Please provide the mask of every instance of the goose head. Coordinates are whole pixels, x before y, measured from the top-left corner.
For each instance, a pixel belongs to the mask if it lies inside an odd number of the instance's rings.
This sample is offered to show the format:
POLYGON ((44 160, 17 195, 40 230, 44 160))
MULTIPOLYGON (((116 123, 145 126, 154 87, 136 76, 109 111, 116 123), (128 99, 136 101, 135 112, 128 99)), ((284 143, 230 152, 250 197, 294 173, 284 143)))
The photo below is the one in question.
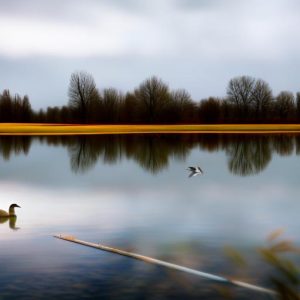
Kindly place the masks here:
POLYGON ((17 208, 21 208, 19 205, 15 204, 11 204, 9 208, 9 216, 15 216, 15 210, 13 209, 17 208))

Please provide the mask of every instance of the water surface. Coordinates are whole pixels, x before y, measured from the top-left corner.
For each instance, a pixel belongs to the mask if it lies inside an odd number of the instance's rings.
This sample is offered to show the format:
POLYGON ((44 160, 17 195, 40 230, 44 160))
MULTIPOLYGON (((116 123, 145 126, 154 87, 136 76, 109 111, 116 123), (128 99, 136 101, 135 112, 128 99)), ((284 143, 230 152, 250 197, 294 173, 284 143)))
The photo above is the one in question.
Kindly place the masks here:
MULTIPOLYGON (((134 135, 114 136, 46 137, 0 137, 0 209, 7 209, 11 203, 18 203, 22 208, 18 210, 16 223, 0 222, 0 299, 52 299, 56 297, 69 299, 222 299, 221 292, 225 287, 206 280, 112 254, 54 239, 53 234, 71 234, 83 240, 97 242, 161 259, 215 274, 235 277, 268 286, 268 267, 263 265, 257 254, 256 248, 264 244, 267 236, 275 229, 284 228, 289 236, 299 245, 299 201, 300 137, 290 135, 232 135, 134 135), (227 244, 244 254, 249 263, 247 270, 242 270, 231 262, 223 250, 227 244), (204 171, 203 175, 190 178, 186 168, 190 165, 200 165, 204 171)), ((253 294, 245 290, 233 289, 239 299, 268 299, 261 295, 253 294)))

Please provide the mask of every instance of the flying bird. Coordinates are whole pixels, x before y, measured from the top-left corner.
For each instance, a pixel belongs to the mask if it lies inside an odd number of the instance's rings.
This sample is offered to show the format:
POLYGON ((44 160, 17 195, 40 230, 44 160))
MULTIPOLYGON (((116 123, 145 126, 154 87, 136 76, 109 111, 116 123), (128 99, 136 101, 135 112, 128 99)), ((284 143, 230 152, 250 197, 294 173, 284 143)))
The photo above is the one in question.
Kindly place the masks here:
POLYGON ((191 167, 191 166, 186 169, 191 172, 188 177, 190 178, 195 176, 200 175, 204 173, 202 169, 199 166, 195 167, 191 167))

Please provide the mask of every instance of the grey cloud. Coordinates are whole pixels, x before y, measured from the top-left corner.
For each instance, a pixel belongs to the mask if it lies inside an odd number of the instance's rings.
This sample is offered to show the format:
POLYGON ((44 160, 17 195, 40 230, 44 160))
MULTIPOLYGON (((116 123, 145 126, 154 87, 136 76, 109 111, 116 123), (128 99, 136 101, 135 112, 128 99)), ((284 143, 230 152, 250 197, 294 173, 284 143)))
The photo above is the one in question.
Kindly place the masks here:
POLYGON ((65 18, 69 19, 76 18, 83 16, 90 11, 89 8, 100 8, 104 6, 110 7, 116 9, 120 9, 133 12, 136 11, 141 11, 145 9, 144 1, 140 0, 116 0, 112 1, 108 0, 84 0, 86 1, 78 0, 25 0, 12 0, 8 1, 4 0, 0 0, 0 14, 10 14, 26 16, 42 17, 57 18, 65 18))
POLYGON ((11 1, 0 0, 0 16, 3 15, 13 16, 18 19, 19 18, 26 18, 30 19, 32 18, 44 20, 52 19, 53 20, 59 20, 70 21, 75 18, 76 20, 76 15, 74 11, 74 7, 76 7, 76 0, 74 0, 74 4, 70 6, 70 0, 64 1, 54 0, 50 1, 46 0, 30 0, 26 1, 18 0, 9 0, 11 1))
POLYGON ((225 1, 223 0, 174 0, 174 5, 181 9, 191 10, 195 10, 195 9, 199 10, 206 9, 214 9, 214 8, 226 5, 229 5, 233 2, 230 0, 225 1))

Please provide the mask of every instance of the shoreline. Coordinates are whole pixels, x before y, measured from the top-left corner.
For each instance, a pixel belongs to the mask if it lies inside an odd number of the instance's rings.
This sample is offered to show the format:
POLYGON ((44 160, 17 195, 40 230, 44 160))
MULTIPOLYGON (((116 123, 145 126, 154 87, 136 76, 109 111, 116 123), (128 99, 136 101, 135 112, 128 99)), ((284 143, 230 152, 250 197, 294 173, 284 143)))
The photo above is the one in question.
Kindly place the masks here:
POLYGON ((89 135, 112 134, 153 134, 157 133, 162 134, 215 134, 265 134, 296 133, 300 133, 300 124, 200 124, 156 125, 128 125, 124 124, 120 125, 105 125, 61 124, 51 124, 45 123, 41 124, 37 123, 0 123, 0 135, 89 135))

